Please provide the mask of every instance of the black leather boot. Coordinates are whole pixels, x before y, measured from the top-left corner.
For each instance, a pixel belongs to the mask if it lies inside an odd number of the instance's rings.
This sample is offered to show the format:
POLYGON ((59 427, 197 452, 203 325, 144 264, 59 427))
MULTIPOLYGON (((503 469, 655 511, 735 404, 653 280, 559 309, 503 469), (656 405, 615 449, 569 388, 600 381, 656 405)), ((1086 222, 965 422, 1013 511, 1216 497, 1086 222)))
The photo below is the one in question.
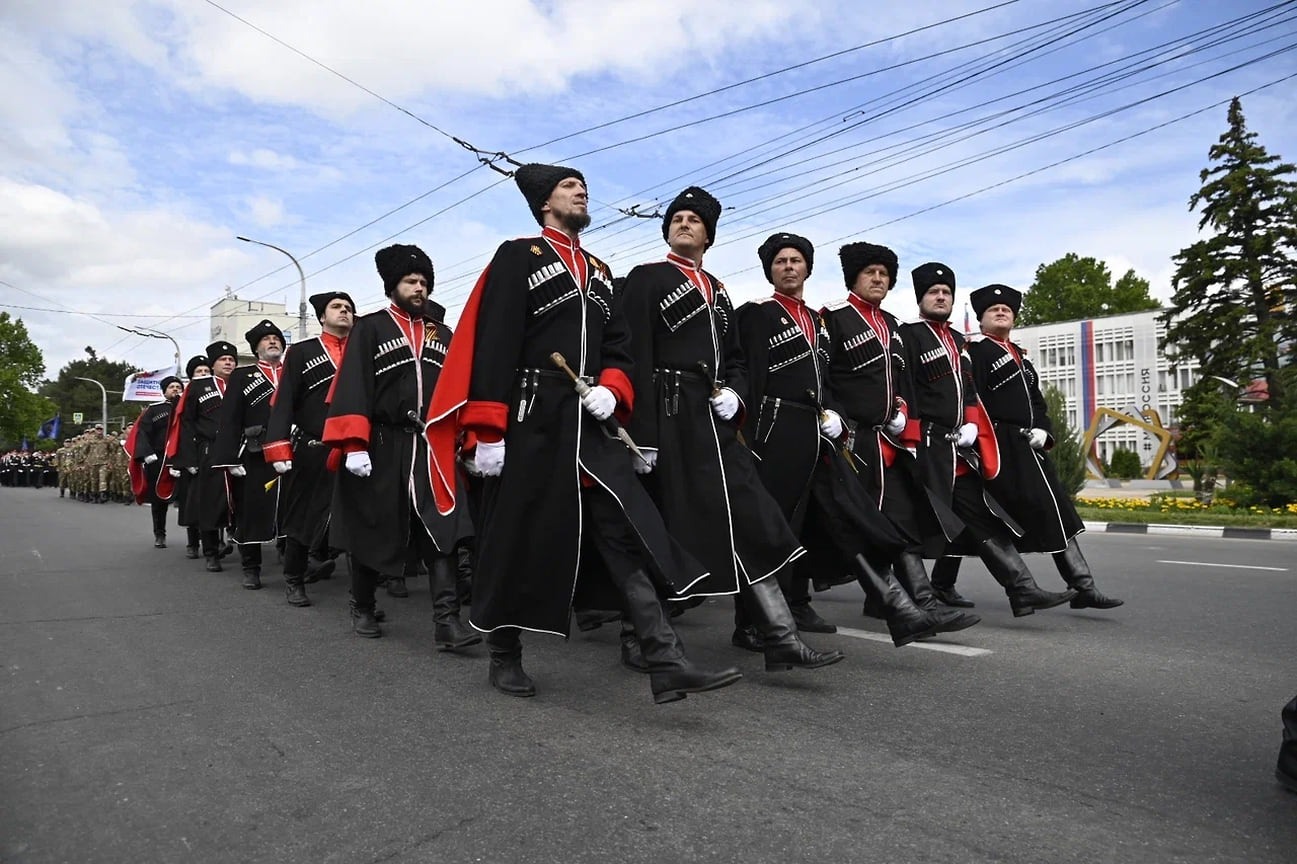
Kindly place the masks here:
POLYGON ((1064 551, 1052 555, 1060 574, 1070 589, 1076 590, 1076 596, 1070 601, 1070 607, 1074 609, 1094 608, 1099 609, 1109 609, 1123 605, 1124 601, 1104 595, 1096 587, 1089 566, 1080 549, 1076 538, 1072 537, 1064 551))
POLYGON ((743 677, 737 668, 731 667, 720 670, 707 670, 694 665, 685 655, 683 644, 675 630, 647 572, 639 568, 627 574, 612 574, 626 600, 627 610, 640 646, 642 657, 649 669, 654 703, 661 704, 682 700, 690 693, 699 693, 726 687, 743 677))
POLYGON ((331 559, 320 559, 308 556, 306 570, 303 578, 305 583, 309 584, 322 580, 330 579, 336 567, 336 562, 331 559))
POLYGON ((857 554, 854 561, 857 578, 867 597, 887 612, 886 621, 895 647, 901 647, 916 640, 945 632, 953 632, 971 627, 980 622, 980 617, 969 613, 938 609, 922 610, 915 605, 907 593, 890 573, 883 575, 862 555, 857 554))
POLYGON ((300 574, 292 574, 284 573, 286 599, 289 605, 300 607, 310 606, 311 602, 305 591, 304 584, 304 577, 300 574))
POLYGON ((350 602, 350 613, 352 621, 353 630, 357 635, 368 638, 377 638, 381 636, 382 632, 375 615, 375 609, 372 605, 367 607, 358 606, 354 600, 350 602))
POLYGON ((893 573, 896 580, 921 610, 930 611, 937 608, 938 603, 927 574, 921 554, 915 551, 904 551, 893 561, 893 573))
POLYGON ((239 549, 243 576, 242 587, 249 590, 259 590, 262 586, 260 577, 262 556, 260 544, 250 544, 242 544, 239 549))
POLYGON ((386 588, 388 595, 396 598, 407 598, 409 595, 404 576, 392 576, 387 579, 386 584, 386 588))
POLYGON ((755 625, 748 624, 743 626, 736 627, 731 637, 731 644, 735 647, 756 653, 764 653, 764 645, 755 625))
POLYGON ((1290 791, 1297 793, 1297 696, 1282 709, 1283 735, 1275 775, 1277 780, 1290 791))
POLYGON ((844 655, 839 651, 820 652, 806 645, 799 637, 792 614, 774 577, 768 577, 758 582, 747 586, 752 611, 758 622, 757 626, 762 638, 766 671, 782 671, 796 667, 809 669, 832 665, 844 659, 844 655))
POLYGON ((836 626, 826 621, 816 612, 808 601, 789 605, 796 625, 800 632, 806 632, 832 634, 837 632, 836 626))
POLYGON ((199 553, 200 541, 200 533, 196 525, 190 525, 186 527, 187 540, 186 553, 186 559, 196 559, 200 557, 199 553))
POLYGON ((456 651, 479 643, 483 640, 481 634, 461 621, 454 559, 448 555, 438 557, 427 563, 434 614, 434 643, 438 651, 456 651))
POLYGON ((490 657, 489 682, 493 688, 507 695, 519 697, 533 697, 536 693, 534 682, 523 669, 521 661, 522 649, 520 634, 516 628, 501 628, 485 635, 490 657))
POLYGON ((154 548, 166 548, 166 534, 155 532, 154 537, 154 548))
POLYGON ((1007 537, 994 537, 981 543, 979 556, 998 583, 1003 587, 1010 601, 1012 611, 1015 618, 1032 614, 1037 610, 1049 609, 1070 601, 1077 593, 1069 589, 1064 592, 1048 592, 1038 586, 1021 556, 1007 537))
POLYGON ((932 590, 938 601, 944 605, 959 608, 974 608, 975 604, 959 594, 955 587, 962 558, 951 556, 939 558, 934 564, 931 573, 931 582, 932 590))
POLYGON ((643 656, 638 638, 635 633, 634 627, 629 618, 622 619, 620 636, 621 658, 622 665, 633 671, 641 673, 647 673, 651 671, 649 665, 643 656))

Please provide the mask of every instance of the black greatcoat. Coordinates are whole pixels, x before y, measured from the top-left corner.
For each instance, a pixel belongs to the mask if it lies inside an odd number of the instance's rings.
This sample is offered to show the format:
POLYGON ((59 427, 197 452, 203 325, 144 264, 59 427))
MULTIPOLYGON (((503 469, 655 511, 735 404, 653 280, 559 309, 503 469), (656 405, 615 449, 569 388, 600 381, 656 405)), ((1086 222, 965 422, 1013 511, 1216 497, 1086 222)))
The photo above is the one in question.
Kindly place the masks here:
POLYGON ((327 533, 335 475, 326 468, 330 448, 323 444, 324 428, 328 410, 327 397, 335 377, 336 367, 320 336, 293 344, 286 354, 281 377, 270 412, 264 449, 265 462, 292 461, 292 470, 281 477, 282 490, 279 509, 281 531, 309 549, 316 548, 327 533))
POLYGON ((411 543, 411 524, 421 524, 440 553, 449 555, 458 541, 472 534, 471 523, 462 512, 448 517, 438 514, 429 484, 428 451, 419 426, 407 415, 422 419, 440 375, 452 333, 446 324, 419 317, 413 322, 398 308, 391 306, 357 318, 348 340, 344 358, 334 382, 323 439, 328 444, 348 452, 368 451, 373 474, 361 478, 339 466, 332 501, 329 545, 348 551, 357 561, 385 575, 401 575, 411 543), (398 320, 424 330, 417 358, 398 320))
POLYGON ((665 593, 674 597, 704 576, 703 568, 668 533, 649 496, 635 478, 628 449, 605 431, 582 406, 571 380, 551 363, 551 352, 562 353, 571 369, 591 383, 608 387, 617 396, 620 419, 636 400, 631 384, 628 328, 607 266, 582 249, 577 251, 585 263, 585 284, 580 286, 559 255, 552 240, 543 235, 504 242, 479 280, 461 321, 462 350, 471 354, 471 364, 456 359, 429 418, 452 437, 431 438, 443 476, 453 469, 453 429, 443 422, 458 410, 460 426, 472 433, 505 440, 505 466, 499 478, 483 477, 471 623, 482 631, 511 627, 568 636, 576 587, 603 570, 582 559, 584 532, 582 488, 597 483, 620 504, 654 578, 665 593))
POLYGON ((968 519, 982 520, 976 525, 982 533, 997 533, 1007 527, 1016 537, 1023 533, 1005 509, 987 492, 983 483, 966 481, 960 490, 976 490, 983 508, 977 501, 956 503, 956 479, 959 475, 988 480, 998 475, 1000 458, 993 430, 980 402, 962 335, 946 324, 923 320, 902 325, 912 390, 910 416, 918 425, 906 430, 907 441, 916 447, 920 478, 947 540, 953 541, 966 530, 968 519), (959 448, 955 440, 959 427, 968 421, 980 426, 975 448, 959 448), (942 337, 948 337, 954 350, 954 356, 942 337), (1003 523, 1003 527, 992 524, 993 519, 1003 523))
POLYGON ((215 530, 229 524, 230 494, 227 472, 212 468, 211 449, 218 433, 223 395, 227 384, 212 375, 191 380, 183 396, 176 451, 173 464, 186 475, 191 467, 198 471, 188 479, 185 503, 181 510, 186 520, 180 524, 196 524, 201 531, 215 530))
POLYGON ((734 594, 740 587, 740 577, 750 584, 776 574, 804 553, 778 504, 761 483, 751 450, 738 440, 738 426, 744 419, 744 405, 730 423, 717 419, 709 402, 715 382, 731 388, 743 399, 749 392, 747 370, 739 338, 737 316, 722 283, 704 271, 693 269, 693 275, 711 285, 710 299, 691 281, 684 258, 671 260, 636 267, 626 277, 624 305, 631 330, 635 391, 639 397, 628 429, 639 446, 659 449, 657 466, 648 478, 669 532, 708 568, 710 576, 689 590, 690 595, 734 594))
POLYGON ((159 497, 158 480, 164 468, 168 433, 174 406, 172 402, 165 400, 149 405, 137 420, 132 458, 141 464, 146 484, 145 501, 140 503, 158 504, 165 503, 171 499, 159 497), (159 457, 151 464, 142 464, 150 454, 159 457))
POLYGON ((1039 428, 1048 433, 1047 447, 1053 446, 1052 425, 1036 371, 1020 347, 988 338, 970 342, 968 349, 974 380, 983 405, 993 425, 1000 452, 1000 474, 987 484, 990 491, 1026 532, 1016 543, 1021 552, 1057 552, 1065 549, 1070 539, 1084 530, 1084 526, 1059 478, 1053 462, 1043 453, 1033 449, 1021 431, 1039 428))
POLYGON ((221 409, 220 427, 212 449, 211 464, 215 470, 240 465, 248 472, 241 478, 230 478, 235 526, 235 541, 241 544, 269 542, 279 537, 277 512, 280 494, 278 477, 262 455, 271 402, 280 372, 266 364, 256 364, 236 368, 230 375, 221 409))

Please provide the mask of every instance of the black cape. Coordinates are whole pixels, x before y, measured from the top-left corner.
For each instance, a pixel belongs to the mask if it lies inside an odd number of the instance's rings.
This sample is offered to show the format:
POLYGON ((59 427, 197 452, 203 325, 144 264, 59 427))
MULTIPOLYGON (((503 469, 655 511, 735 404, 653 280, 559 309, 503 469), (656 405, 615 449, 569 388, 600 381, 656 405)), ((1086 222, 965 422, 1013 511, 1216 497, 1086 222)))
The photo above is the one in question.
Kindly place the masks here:
POLYGON ((193 524, 203 531, 213 530, 229 525, 230 491, 228 474, 222 469, 214 469, 210 451, 218 434, 225 383, 213 376, 191 379, 182 398, 177 444, 173 464, 186 476, 191 468, 197 470, 184 485, 185 501, 182 511, 185 521, 180 524, 193 524))

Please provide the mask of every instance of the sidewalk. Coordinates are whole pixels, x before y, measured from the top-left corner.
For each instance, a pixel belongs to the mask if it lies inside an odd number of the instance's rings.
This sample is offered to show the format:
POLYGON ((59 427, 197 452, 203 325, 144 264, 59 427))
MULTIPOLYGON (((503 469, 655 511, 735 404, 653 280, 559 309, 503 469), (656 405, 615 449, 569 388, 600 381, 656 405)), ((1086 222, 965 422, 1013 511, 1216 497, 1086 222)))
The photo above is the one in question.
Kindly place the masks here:
POLYGON ((1111 522, 1085 520, 1083 524, 1088 532, 1103 533, 1150 534, 1204 537, 1217 537, 1227 539, 1243 539, 1297 541, 1297 529, 1223 526, 1181 525, 1111 522))

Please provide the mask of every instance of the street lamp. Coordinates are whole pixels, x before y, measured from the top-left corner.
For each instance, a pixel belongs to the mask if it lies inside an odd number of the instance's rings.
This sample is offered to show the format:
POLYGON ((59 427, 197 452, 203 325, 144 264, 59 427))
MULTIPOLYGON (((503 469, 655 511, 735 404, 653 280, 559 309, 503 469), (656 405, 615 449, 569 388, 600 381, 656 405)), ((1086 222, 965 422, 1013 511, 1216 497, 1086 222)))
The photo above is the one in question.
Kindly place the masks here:
POLYGON ((174 351, 175 373, 179 377, 181 368, 180 363, 180 352, 178 344, 172 337, 159 331, 144 329, 129 328, 121 325, 114 325, 120 330, 137 335, 152 338, 161 338, 166 339, 172 343, 174 351))
POLYGON ((307 302, 305 275, 299 261, 290 253, 281 247, 239 235, 235 239, 274 249, 290 258, 299 273, 300 285, 299 318, 299 341, 304 341, 307 337, 307 316, 306 312, 307 302))
POLYGON ((77 376, 72 376, 78 380, 87 381, 98 386, 102 394, 102 418, 103 434, 108 435, 108 421, 107 392, 105 387, 95 379, 77 376))

